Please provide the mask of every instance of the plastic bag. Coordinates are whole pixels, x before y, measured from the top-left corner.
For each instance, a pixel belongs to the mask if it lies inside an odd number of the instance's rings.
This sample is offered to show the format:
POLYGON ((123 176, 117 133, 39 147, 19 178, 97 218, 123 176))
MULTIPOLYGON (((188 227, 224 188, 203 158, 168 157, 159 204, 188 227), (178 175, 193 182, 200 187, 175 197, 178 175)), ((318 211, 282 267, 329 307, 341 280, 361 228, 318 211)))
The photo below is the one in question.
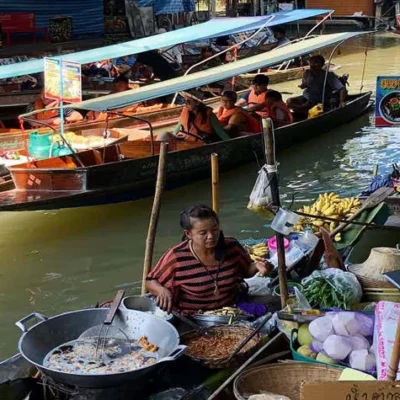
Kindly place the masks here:
MULTIPOLYGON (((302 284, 305 290, 303 293, 307 294, 307 286, 312 284, 313 280, 320 280, 321 278, 329 283, 332 288, 336 292, 340 294, 343 299, 346 306, 350 306, 352 304, 360 302, 363 292, 360 284, 354 274, 334 268, 330 268, 320 271, 314 271, 310 276, 303 279, 302 284)), ((321 306, 329 307, 331 305, 323 304, 321 301, 321 306)), ((337 303, 336 307, 340 307, 337 303)), ((307 299, 311 302, 310 298, 307 299)))
POLYGON ((245 280, 249 287, 249 295, 254 296, 263 296, 272 295, 272 289, 268 287, 268 283, 269 284, 271 280, 270 278, 262 277, 257 274, 256 275, 250 278, 245 280))
POLYGON ((270 210, 270 206, 272 203, 272 199, 270 186, 267 171, 265 164, 258 173, 258 177, 251 193, 249 201, 247 208, 251 211, 260 216, 271 221, 274 217, 274 213, 270 210))

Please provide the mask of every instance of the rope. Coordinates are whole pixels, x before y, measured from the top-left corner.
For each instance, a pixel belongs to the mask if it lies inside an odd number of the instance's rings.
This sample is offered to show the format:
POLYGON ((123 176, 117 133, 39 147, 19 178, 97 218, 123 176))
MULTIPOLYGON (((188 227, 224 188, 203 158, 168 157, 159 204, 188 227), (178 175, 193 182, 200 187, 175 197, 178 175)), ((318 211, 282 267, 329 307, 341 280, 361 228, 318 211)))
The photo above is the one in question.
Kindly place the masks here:
POLYGON ((366 66, 367 61, 368 51, 370 40, 370 36, 368 36, 367 41, 367 42, 364 54, 365 54, 364 63, 362 73, 360 89, 360 93, 361 93, 364 87, 364 81, 366 66))

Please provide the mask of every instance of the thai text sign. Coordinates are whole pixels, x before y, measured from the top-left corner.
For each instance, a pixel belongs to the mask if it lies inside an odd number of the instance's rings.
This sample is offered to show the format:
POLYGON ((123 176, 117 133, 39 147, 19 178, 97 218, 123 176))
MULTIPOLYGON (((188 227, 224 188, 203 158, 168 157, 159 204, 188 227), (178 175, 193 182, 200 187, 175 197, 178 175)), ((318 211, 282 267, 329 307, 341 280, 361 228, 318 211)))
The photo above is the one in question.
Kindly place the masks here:
POLYGON ((376 105, 375 120, 376 126, 400 126, 400 76, 377 76, 376 97, 376 105))
POLYGON ((44 60, 45 88, 45 98, 67 102, 79 102, 82 100, 81 79, 81 64, 58 59, 46 58, 44 60), (60 93, 62 87, 63 94, 60 93))

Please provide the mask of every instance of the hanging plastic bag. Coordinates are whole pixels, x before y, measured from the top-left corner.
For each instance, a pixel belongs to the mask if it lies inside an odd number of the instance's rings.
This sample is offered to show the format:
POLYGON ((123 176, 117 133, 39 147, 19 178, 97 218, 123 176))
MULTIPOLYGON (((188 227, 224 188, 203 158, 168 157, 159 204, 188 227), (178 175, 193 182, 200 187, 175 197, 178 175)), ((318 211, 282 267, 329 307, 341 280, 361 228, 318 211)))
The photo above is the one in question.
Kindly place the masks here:
POLYGON ((254 296, 264 296, 271 295, 272 293, 272 289, 268 286, 271 280, 271 279, 264 277, 263 277, 258 274, 256 274, 256 275, 250 278, 246 279, 245 280, 249 287, 249 295, 254 296))
POLYGON ((271 211, 270 207, 272 203, 272 198, 270 186, 266 166, 265 164, 258 173, 258 176, 256 182, 250 195, 250 199, 247 208, 251 211, 260 216, 271 221, 274 217, 274 213, 271 211))

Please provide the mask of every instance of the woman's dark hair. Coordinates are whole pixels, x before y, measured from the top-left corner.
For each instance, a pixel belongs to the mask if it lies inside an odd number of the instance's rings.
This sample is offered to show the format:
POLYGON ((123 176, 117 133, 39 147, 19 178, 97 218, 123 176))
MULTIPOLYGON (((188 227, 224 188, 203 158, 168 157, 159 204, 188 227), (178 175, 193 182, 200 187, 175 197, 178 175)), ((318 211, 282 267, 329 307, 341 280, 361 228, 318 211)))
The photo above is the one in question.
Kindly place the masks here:
POLYGON ((280 92, 273 90, 271 90, 267 92, 265 96, 266 98, 270 98, 276 101, 281 101, 283 100, 282 96, 280 92))
MULTIPOLYGON (((202 124, 207 122, 208 114, 207 110, 208 108, 204 103, 200 102, 198 102, 197 111, 200 115, 202 124)), ((194 124, 195 116, 191 111, 189 114, 189 125, 193 125, 194 124)))
POLYGON ((268 86, 269 82, 269 77, 263 74, 259 74, 255 76, 252 82, 255 85, 264 85, 268 86))
POLYGON ((113 80, 113 83, 117 83, 121 82, 125 83, 129 83, 129 78, 124 74, 122 74, 120 75, 113 80))
POLYGON ((315 55, 311 57, 310 60, 311 61, 312 59, 320 62, 320 63, 323 67, 325 64, 325 58, 321 55, 315 55))
MULTIPOLYGON (((197 219, 201 220, 214 219, 219 226, 219 220, 218 216, 213 209, 206 205, 200 204, 191 207, 185 210, 181 213, 180 220, 180 224, 183 230, 192 230, 192 223, 191 219, 197 219)), ((215 250, 215 257, 218 261, 222 261, 225 256, 225 240, 222 230, 215 250)), ((184 233, 182 240, 188 239, 184 233)))
POLYGON ((279 33, 283 35, 286 35, 285 29, 283 27, 279 26, 278 26, 274 28, 273 31, 275 33, 279 33))
POLYGON ((236 102, 237 100, 237 93, 235 91, 227 90, 222 93, 222 97, 225 97, 231 100, 236 102))

